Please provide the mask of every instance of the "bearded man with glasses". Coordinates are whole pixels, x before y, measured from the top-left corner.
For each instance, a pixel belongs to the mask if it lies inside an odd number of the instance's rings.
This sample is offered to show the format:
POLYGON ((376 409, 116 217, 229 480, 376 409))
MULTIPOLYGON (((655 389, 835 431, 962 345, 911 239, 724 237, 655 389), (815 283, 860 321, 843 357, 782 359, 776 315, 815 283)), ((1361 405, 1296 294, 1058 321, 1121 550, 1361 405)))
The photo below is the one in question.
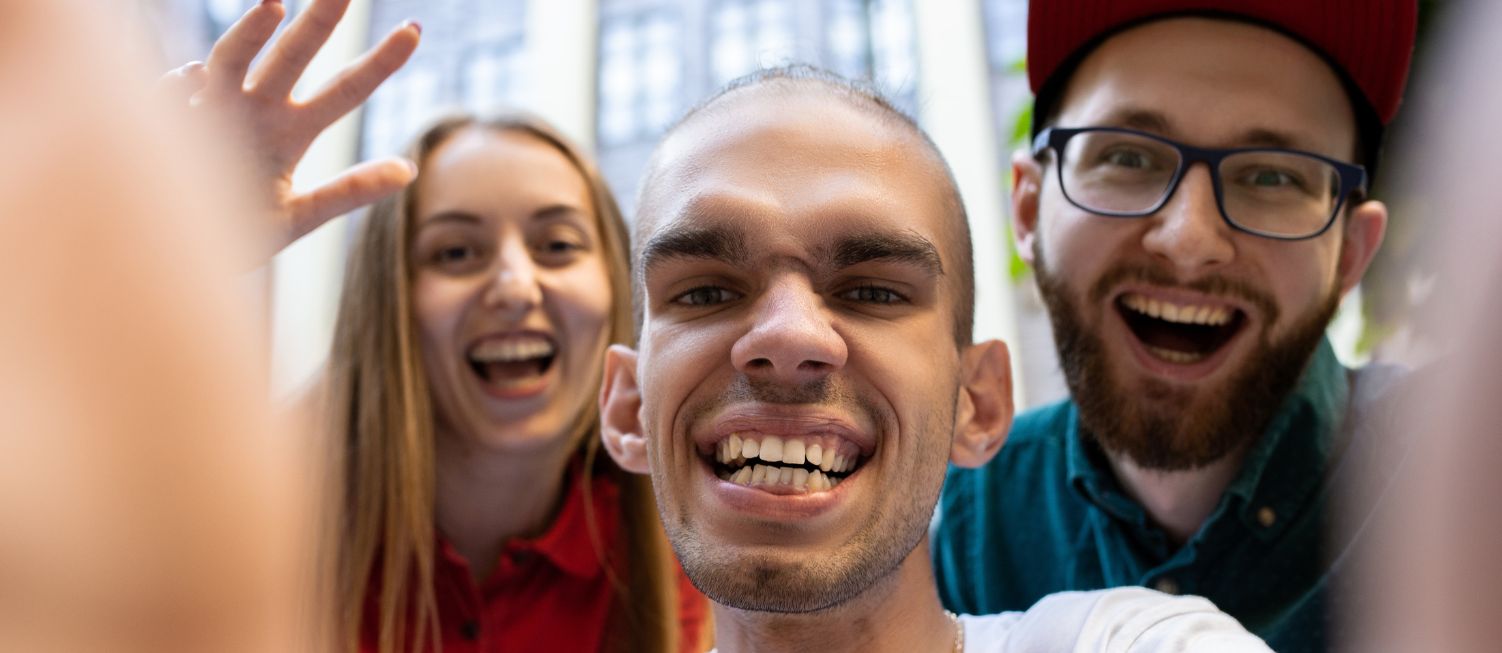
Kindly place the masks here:
POLYGON ((1382 447, 1358 427, 1366 398, 1392 386, 1392 370, 1348 370, 1337 361, 1324 333, 1342 298, 1358 283, 1384 237, 1388 209, 1366 196, 1386 125, 1395 114, 1407 74, 1418 12, 1414 0, 1347 1, 1035 0, 1030 6, 1028 60, 1036 99, 1033 146, 1013 157, 1013 225, 1023 257, 1034 267, 1071 397, 1019 416, 1000 455, 982 469, 951 471, 942 501, 934 551, 943 601, 955 611, 981 613, 1023 608, 1049 592, 1133 585, 1206 596, 1280 651, 1326 649, 1332 636, 1330 595, 1360 538, 1331 533, 1329 503, 1344 471, 1382 447))

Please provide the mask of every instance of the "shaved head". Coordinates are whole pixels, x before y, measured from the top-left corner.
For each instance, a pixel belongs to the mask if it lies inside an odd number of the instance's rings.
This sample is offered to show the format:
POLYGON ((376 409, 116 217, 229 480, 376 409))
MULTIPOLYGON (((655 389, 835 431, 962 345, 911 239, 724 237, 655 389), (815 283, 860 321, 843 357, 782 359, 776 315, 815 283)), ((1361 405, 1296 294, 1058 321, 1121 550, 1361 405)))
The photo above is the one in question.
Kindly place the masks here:
POLYGON ((807 101, 812 98, 847 109, 877 130, 885 130, 896 147, 907 147, 932 163, 932 177, 941 198, 936 210, 943 214, 943 243, 950 256, 943 268, 955 291, 955 342, 961 346, 972 343, 974 284, 971 241, 967 213, 950 169, 933 142, 913 120, 879 92, 866 85, 809 65, 795 65, 758 71, 734 81, 693 108, 671 127, 652 154, 638 194, 632 238, 633 248, 636 324, 643 324, 642 250, 671 206, 673 184, 663 183, 669 179, 693 175, 696 164, 689 154, 695 137, 741 122, 754 107, 753 101, 807 101))

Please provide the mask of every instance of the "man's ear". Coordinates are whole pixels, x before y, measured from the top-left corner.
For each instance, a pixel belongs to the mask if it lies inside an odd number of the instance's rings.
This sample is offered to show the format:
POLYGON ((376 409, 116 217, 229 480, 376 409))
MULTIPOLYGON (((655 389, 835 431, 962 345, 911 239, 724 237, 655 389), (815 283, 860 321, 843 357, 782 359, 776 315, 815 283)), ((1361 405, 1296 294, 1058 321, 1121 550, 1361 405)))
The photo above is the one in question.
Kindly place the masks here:
POLYGON ((1036 263, 1033 259, 1034 241, 1037 237, 1039 197, 1044 173, 1042 164, 1026 149, 1020 149, 1013 153, 1011 171, 1012 186, 1010 195, 1013 231, 1018 253, 1022 259, 1031 265, 1036 263))
POLYGON ((1384 239, 1388 218, 1388 210, 1383 202, 1370 200, 1360 203, 1351 209, 1345 222, 1338 272, 1342 295, 1354 288, 1361 280, 1384 239))
POLYGON ((962 357, 964 381, 960 390, 954 437, 950 459, 955 465, 962 467, 980 467, 989 461, 1001 448, 1011 424, 1014 412, 1008 347, 1000 340, 990 340, 967 347, 962 357))
POLYGON ((637 378, 637 351, 623 345, 615 344, 606 351, 600 397, 601 436, 606 450, 619 467, 627 471, 645 475, 650 471, 645 439, 640 418, 641 396, 637 378))

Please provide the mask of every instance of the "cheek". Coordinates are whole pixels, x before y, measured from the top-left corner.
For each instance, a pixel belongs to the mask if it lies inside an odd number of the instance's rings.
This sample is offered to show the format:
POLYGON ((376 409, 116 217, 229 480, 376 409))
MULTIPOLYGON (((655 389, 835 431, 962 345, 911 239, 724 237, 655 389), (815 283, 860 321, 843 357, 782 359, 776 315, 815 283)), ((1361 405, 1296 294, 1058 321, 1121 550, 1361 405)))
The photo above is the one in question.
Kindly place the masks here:
POLYGON ((1137 221, 1126 219, 1109 219, 1085 213, 1074 208, 1059 197, 1053 205, 1054 210, 1045 217, 1040 234, 1040 252, 1044 264, 1055 278, 1070 280, 1071 285, 1077 286, 1098 278, 1109 263, 1127 258, 1130 254, 1137 221))
POLYGON ((648 433, 672 433, 674 420, 705 405, 718 402, 722 393, 733 383, 735 372, 730 353, 738 337, 744 333, 744 327, 732 321, 717 324, 669 325, 662 323, 653 324, 649 315, 648 327, 639 350, 642 411, 648 433))
POLYGON ((461 285, 453 281, 420 276, 414 282, 412 308, 424 349, 428 351, 440 351, 450 347, 458 329, 458 325, 463 313, 467 292, 461 285))
POLYGON ((549 294, 556 320, 574 346, 598 352, 601 358, 608 336, 608 328, 614 303, 603 263, 578 265, 553 272, 553 281, 549 284, 553 289, 549 294))
POLYGON ((1269 291, 1273 293, 1285 317, 1301 315, 1320 306, 1330 293, 1337 292, 1340 244, 1337 239, 1326 240, 1322 238, 1310 243, 1268 241, 1269 247, 1257 242, 1256 253, 1263 263, 1257 267, 1267 280, 1269 291))
POLYGON ((947 413, 954 404, 959 376, 959 356, 949 332, 942 329, 936 320, 932 325, 914 325, 915 329, 897 333, 874 333, 851 329, 843 330, 850 352, 848 375, 856 382, 871 389, 870 398, 884 405, 882 410, 891 412, 898 421, 901 433, 923 433, 933 427, 932 420, 947 413))

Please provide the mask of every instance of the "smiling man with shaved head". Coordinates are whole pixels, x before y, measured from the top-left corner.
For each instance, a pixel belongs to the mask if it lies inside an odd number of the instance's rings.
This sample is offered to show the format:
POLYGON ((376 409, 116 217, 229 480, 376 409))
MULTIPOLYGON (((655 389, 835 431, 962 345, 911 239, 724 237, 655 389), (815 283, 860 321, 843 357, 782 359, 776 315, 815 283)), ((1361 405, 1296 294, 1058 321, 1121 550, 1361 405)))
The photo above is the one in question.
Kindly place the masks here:
POLYGON ((602 401, 603 436, 610 453, 626 468, 651 475, 668 537, 693 583, 715 602, 716 638, 720 651, 932 651, 1095 650, 1108 644, 1126 649, 1265 650, 1263 644, 1207 601, 1138 589, 1064 594, 1045 599, 1026 612, 987 617, 957 617, 940 606, 927 549, 927 529, 948 465, 980 466, 996 452, 1012 416, 1007 350, 998 340, 971 344, 971 266, 965 213, 944 160, 914 123, 873 92, 813 68, 768 70, 736 83, 689 114, 659 146, 642 189, 635 234, 641 340, 637 350, 617 345, 608 354, 602 401))

